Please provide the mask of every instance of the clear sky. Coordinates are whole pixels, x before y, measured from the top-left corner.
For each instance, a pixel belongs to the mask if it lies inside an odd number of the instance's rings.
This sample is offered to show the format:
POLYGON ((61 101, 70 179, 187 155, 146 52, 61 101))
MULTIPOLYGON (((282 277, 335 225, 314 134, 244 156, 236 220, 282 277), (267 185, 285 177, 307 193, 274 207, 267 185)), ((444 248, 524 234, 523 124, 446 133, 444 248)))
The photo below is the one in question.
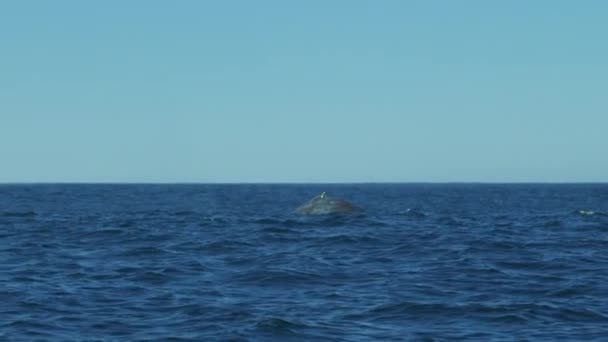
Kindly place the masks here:
POLYGON ((546 182, 608 181, 608 1, 431 1, 346 1, 184 1, 25 1, 0 1, 0 182, 348 182, 417 181, 546 182))

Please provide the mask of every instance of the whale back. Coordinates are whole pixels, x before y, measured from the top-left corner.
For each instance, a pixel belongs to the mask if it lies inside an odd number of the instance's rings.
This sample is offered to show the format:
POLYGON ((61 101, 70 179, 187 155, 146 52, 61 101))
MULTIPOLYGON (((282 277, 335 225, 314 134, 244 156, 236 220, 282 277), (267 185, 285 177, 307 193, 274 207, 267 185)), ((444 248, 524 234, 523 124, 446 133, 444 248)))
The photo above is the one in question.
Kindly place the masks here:
POLYGON ((344 200, 326 195, 324 192, 305 203, 296 209, 296 212, 300 214, 311 215, 319 215, 337 213, 343 213, 358 212, 362 209, 344 200))

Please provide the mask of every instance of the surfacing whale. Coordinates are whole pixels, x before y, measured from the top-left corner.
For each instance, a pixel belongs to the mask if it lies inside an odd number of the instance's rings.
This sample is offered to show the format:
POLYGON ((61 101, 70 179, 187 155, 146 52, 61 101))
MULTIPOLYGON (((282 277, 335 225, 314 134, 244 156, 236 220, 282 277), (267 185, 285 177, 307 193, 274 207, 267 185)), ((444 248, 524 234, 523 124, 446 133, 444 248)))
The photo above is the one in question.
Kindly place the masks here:
POLYGON ((341 213, 360 212, 362 209, 342 199, 330 197, 324 192, 297 208, 295 211, 300 214, 309 215, 319 215, 337 213, 341 213))

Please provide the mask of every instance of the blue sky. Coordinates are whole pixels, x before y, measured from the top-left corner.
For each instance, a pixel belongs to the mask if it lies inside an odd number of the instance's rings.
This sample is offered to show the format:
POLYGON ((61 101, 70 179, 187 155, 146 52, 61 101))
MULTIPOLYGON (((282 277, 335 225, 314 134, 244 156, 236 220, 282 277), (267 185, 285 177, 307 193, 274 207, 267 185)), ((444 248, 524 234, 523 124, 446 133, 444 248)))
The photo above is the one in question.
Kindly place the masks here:
POLYGON ((596 1, 184 1, 16 1, 0 3, 0 182, 380 182, 384 181, 574 182, 608 181, 608 43, 608 2, 596 1))

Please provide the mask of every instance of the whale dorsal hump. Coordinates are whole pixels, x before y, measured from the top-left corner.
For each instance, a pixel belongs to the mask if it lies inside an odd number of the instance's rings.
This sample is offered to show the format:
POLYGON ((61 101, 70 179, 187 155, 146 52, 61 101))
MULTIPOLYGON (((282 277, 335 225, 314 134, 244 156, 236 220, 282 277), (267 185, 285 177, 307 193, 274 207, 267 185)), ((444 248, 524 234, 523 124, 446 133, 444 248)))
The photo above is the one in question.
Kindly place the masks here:
POLYGON ((295 211, 301 214, 310 215, 330 214, 337 213, 360 212, 362 209, 342 199, 330 197, 326 192, 322 192, 322 193, 299 207, 295 211))

